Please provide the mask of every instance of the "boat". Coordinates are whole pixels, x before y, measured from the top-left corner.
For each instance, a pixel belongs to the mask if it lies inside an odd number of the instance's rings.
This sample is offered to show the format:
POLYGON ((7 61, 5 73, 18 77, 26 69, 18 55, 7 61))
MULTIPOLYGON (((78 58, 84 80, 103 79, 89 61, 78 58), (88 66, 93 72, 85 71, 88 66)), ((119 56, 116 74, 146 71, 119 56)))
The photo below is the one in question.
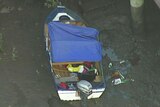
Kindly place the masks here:
POLYGON ((60 99, 66 101, 81 100, 82 98, 81 99, 79 88, 80 90, 81 88, 84 93, 88 93, 87 98, 88 99, 94 98, 98 98, 102 95, 105 90, 106 86, 104 75, 102 67, 102 48, 98 38, 99 34, 98 30, 94 28, 90 27, 88 27, 84 20, 76 13, 69 9, 64 6, 57 6, 48 16, 45 21, 44 28, 44 33, 46 46, 46 50, 49 56, 49 60, 56 91, 60 99))

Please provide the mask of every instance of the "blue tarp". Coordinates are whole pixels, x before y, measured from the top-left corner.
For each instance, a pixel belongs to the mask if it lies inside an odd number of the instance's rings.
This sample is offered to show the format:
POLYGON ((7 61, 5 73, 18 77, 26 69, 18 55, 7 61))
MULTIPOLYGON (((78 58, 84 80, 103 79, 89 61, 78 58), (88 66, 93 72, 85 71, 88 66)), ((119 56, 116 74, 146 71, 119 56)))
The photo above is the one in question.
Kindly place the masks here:
POLYGON ((52 61, 55 62, 67 62, 72 61, 70 62, 79 61, 100 61, 102 58, 102 52, 101 45, 98 40, 97 42, 97 37, 99 33, 96 29, 87 27, 76 26, 74 25, 64 24, 60 22, 50 22, 48 25, 50 38, 51 46, 51 51, 52 61))

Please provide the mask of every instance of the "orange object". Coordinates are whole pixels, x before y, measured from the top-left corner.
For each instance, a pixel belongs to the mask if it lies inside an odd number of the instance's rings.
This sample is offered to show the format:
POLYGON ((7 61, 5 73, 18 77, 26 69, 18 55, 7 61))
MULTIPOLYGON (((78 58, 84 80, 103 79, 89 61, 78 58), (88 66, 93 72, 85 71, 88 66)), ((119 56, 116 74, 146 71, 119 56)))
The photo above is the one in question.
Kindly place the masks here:
POLYGON ((119 78, 120 76, 119 72, 117 71, 112 74, 112 78, 119 78))

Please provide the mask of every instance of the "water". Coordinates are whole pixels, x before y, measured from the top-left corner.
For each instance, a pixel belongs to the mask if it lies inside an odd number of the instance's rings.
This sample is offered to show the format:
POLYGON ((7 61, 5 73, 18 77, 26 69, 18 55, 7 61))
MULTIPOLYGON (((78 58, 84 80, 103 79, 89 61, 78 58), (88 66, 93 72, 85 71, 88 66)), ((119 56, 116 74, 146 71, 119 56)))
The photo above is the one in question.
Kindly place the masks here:
MULTIPOLYGON (((135 37, 132 33, 130 21, 130 9, 128 0, 82 0, 83 6, 80 8, 83 9, 83 18, 88 22, 90 26, 98 28, 101 31, 105 31, 103 35, 103 44, 107 47, 109 40, 109 45, 113 48, 116 54, 122 59, 129 58, 131 53, 136 53, 139 57, 139 63, 134 66, 131 71, 130 76, 136 81, 134 82, 121 85, 108 87, 102 97, 95 103, 92 99, 89 104, 89 107, 149 107, 160 107, 160 90, 159 65, 160 59, 159 55, 160 45, 160 29, 160 10, 155 4, 152 0, 145 0, 145 11, 144 15, 145 35, 142 35, 135 37)), ((4 14, 0 13, 0 30, 3 35, 5 48, 4 47, 5 55, 0 54, 1 61, 0 64, 0 86, 1 84, 0 93, 0 107, 19 107, 17 106, 25 107, 45 107, 49 106, 48 101, 49 97, 48 97, 53 89, 53 84, 51 79, 50 74, 48 74, 49 67, 45 69, 39 65, 48 65, 47 61, 47 57, 44 53, 45 50, 42 35, 43 35, 42 31, 44 19, 47 16, 49 9, 43 7, 43 0, 41 0, 38 4, 36 0, 34 0, 28 4, 34 3, 34 5, 28 5, 24 4, 19 0, 15 0, 13 3, 9 0, 1 0, 0 9, 4 7, 10 7, 14 10, 12 10, 8 13, 4 14), (14 45, 17 50, 18 59, 14 62, 11 61, 11 50, 14 45), (22 11, 17 11, 18 7, 22 9, 22 11), (38 69, 39 73, 37 75, 36 70, 38 69)), ((62 107, 66 105, 57 99, 53 99, 54 103, 52 104, 62 107)), ((67 1, 69 5, 78 11, 79 9, 77 5, 73 5, 75 0, 70 0, 72 1, 67 1)), ((81 104, 77 103, 73 106, 79 107, 81 104)), ((105 59, 106 63, 109 60, 105 59)), ((107 63, 103 66, 108 66, 107 63)))

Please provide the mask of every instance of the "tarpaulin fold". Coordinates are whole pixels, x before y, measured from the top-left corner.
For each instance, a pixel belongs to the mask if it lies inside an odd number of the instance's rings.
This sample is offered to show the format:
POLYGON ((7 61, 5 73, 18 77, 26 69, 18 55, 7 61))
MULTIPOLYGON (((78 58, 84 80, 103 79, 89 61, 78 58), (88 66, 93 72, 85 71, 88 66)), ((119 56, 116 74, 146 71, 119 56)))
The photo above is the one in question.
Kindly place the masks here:
POLYGON ((96 29, 88 27, 83 27, 74 25, 66 24, 59 22, 50 22, 48 25, 50 40, 51 46, 51 50, 50 50, 53 62, 66 62, 85 61, 100 61, 102 58, 102 53, 101 44, 97 39, 97 35, 98 37, 99 33, 96 29))

